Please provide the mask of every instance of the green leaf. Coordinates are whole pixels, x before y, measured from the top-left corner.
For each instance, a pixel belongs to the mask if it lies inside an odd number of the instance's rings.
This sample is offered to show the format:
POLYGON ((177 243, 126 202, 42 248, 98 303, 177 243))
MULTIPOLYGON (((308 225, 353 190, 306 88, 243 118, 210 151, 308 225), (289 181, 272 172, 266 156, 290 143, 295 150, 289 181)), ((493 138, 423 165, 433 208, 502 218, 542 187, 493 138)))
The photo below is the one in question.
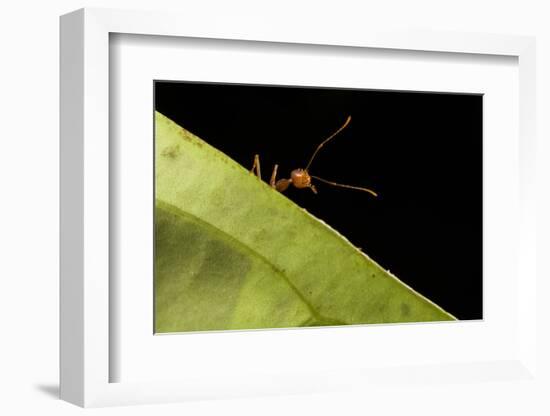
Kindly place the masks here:
POLYGON ((169 332, 354 324, 455 320, 455 318, 416 292, 385 270, 327 225, 314 217, 225 155, 157 112, 155 116, 156 189, 155 238, 155 329, 156 333, 169 332))

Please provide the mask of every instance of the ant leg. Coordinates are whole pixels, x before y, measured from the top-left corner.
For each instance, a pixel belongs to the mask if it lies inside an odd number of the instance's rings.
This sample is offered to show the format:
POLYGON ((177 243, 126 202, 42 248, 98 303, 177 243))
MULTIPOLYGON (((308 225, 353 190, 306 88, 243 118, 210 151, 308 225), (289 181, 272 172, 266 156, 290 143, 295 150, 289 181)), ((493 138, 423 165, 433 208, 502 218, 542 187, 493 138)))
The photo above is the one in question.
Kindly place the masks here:
POLYGON ((273 169, 271 177, 270 182, 269 181, 271 187, 274 188, 276 187, 276 179, 278 168, 278 164, 275 164, 273 169))
POLYGON ((254 159, 253 165, 250 171, 250 173, 254 173, 255 170, 256 172, 257 177, 261 180, 260 160, 258 154, 255 154, 254 159))

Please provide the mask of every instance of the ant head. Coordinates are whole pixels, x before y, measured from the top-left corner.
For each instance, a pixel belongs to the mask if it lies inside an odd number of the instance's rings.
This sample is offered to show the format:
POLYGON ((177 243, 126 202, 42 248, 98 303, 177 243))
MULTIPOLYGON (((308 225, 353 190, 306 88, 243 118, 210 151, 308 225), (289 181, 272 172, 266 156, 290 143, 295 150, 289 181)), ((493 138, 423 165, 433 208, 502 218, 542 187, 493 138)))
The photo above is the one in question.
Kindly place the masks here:
POLYGON ((311 185, 311 177, 307 171, 308 170, 300 169, 296 169, 291 172, 291 180, 293 184, 296 188, 302 189, 303 188, 310 187, 311 185))

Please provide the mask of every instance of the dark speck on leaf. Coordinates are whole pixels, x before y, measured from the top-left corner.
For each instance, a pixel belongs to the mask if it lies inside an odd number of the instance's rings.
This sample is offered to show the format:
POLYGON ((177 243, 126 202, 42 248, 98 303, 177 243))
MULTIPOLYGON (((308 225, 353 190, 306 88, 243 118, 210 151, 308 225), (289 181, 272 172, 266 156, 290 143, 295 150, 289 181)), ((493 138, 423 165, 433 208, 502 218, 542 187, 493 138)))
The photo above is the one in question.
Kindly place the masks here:
POLYGON ((197 138, 198 139, 194 139, 192 135, 186 134, 182 131, 178 131, 178 134, 185 140, 189 142, 198 146, 199 147, 203 147, 203 144, 201 140, 197 138))
POLYGON ((180 153, 180 146, 178 145, 173 145, 167 147, 162 150, 161 155, 168 158, 173 159, 177 157, 180 153))
POLYGON ((402 316, 409 316, 410 314, 410 307, 409 305, 405 303, 401 303, 401 312, 402 316))

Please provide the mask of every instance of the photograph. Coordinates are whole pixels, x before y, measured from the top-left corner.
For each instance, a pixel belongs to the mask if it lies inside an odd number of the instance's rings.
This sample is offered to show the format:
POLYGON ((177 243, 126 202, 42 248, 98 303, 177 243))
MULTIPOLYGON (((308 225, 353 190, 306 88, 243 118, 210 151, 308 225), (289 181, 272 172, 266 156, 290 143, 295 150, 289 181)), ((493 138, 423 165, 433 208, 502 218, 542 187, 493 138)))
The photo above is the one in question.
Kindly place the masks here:
POLYGON ((310 86, 260 85, 154 80, 154 130, 154 332, 158 334, 214 331, 475 320, 483 320, 483 95, 454 92, 372 90, 310 86))

